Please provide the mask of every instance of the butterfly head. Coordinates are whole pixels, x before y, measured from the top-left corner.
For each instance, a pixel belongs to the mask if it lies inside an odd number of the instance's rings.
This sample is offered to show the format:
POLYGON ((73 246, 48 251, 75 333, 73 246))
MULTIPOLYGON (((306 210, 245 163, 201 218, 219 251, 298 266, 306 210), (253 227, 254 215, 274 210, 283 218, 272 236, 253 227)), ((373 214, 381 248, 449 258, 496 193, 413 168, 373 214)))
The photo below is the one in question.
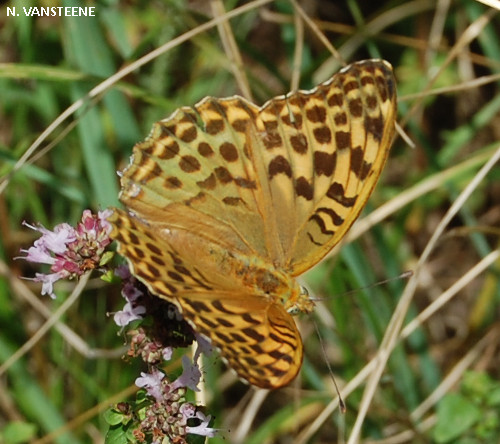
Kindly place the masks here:
POLYGON ((309 295, 307 288, 295 282, 296 287, 298 291, 294 292, 291 297, 284 304, 286 309, 288 313, 292 315, 296 315, 300 313, 308 313, 312 312, 314 308, 314 304, 309 295))

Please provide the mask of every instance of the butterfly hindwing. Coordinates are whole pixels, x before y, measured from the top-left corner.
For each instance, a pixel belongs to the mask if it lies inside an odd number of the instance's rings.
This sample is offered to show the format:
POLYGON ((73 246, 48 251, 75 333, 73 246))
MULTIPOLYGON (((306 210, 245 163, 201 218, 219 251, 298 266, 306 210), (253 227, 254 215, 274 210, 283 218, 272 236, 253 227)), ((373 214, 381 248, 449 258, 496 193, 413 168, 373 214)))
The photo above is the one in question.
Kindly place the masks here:
POLYGON ((296 326, 292 317, 281 304, 273 303, 267 298, 246 292, 244 287, 235 288, 231 280, 212 282, 213 274, 203 274, 191 260, 186 261, 182 252, 174 249, 154 230, 135 217, 121 210, 115 210, 109 220, 114 226, 112 237, 119 242, 119 252, 129 260, 132 273, 145 284, 152 293, 160 296, 177 305, 184 317, 197 331, 205 336, 221 351, 221 355, 243 380, 263 388, 274 388, 288 384, 296 375, 302 362, 302 343, 296 326))

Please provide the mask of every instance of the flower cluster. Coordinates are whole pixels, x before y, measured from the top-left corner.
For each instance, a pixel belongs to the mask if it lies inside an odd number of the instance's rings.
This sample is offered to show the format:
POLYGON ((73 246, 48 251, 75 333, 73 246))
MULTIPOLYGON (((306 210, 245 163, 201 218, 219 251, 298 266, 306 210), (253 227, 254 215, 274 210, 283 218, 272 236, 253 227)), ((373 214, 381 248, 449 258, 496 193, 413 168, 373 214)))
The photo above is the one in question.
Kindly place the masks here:
POLYGON ((171 360, 173 353, 173 347, 190 345, 194 337, 192 329, 182 318, 175 305, 150 294, 146 287, 135 278, 126 267, 120 267, 114 272, 122 278, 122 295, 126 301, 124 309, 114 314, 115 323, 122 327, 129 327, 127 334, 130 340, 129 357, 140 357, 150 368, 148 373, 142 372, 140 377, 136 379, 136 385, 146 391, 145 395, 138 394, 136 402, 123 403, 115 408, 115 415, 124 410, 122 417, 117 416, 117 426, 132 430, 134 438, 139 442, 161 443, 166 442, 186 443, 186 435, 195 434, 210 437, 215 436, 215 429, 209 427, 210 418, 191 403, 186 401, 185 396, 187 390, 198 391, 201 374, 197 362, 202 352, 208 355, 212 352, 210 346, 202 337, 196 337, 198 345, 197 350, 192 360, 186 356, 182 356, 183 374, 171 382, 159 368, 166 361, 171 360), (153 322, 139 322, 139 325, 131 323, 146 316, 153 322))
POLYGON ((155 368, 149 373, 141 373, 141 377, 136 379, 136 385, 145 389, 150 397, 155 400, 145 410, 142 415, 144 418, 134 432, 135 438, 151 436, 153 443, 162 443, 164 438, 169 438, 173 442, 185 442, 186 434, 195 434, 210 437, 215 436, 215 429, 208 427, 211 417, 205 415, 194 405, 186 401, 184 397, 187 388, 196 391, 201 374, 197 365, 190 362, 189 358, 185 355, 182 360, 183 366, 183 372, 181 376, 171 383, 161 371, 155 368), (197 421, 198 425, 188 425, 188 420, 197 421))
MULTIPOLYGON (((192 360, 186 355, 182 357, 183 372, 176 380, 170 381, 158 367, 172 358, 173 348, 169 346, 164 346, 160 340, 152 338, 158 333, 154 321, 152 326, 140 326, 127 332, 131 339, 128 356, 133 357, 139 356, 149 365, 149 372, 141 372, 141 376, 136 379, 135 384, 144 390, 145 394, 138 393, 136 401, 131 403, 121 403, 113 410, 116 415, 115 425, 111 422, 112 427, 110 433, 114 431, 113 426, 120 433, 122 428, 132 431, 134 438, 139 442, 161 443, 166 442, 186 443, 186 436, 191 433, 208 437, 215 437, 216 430, 208 426, 211 418, 206 415, 196 406, 186 400, 185 395, 187 390, 199 391, 198 387, 201 377, 201 372, 197 363, 202 352, 208 355, 211 351, 204 340, 200 340, 195 354, 192 360)), ((154 297, 164 308, 171 305, 154 297)), ((143 295, 147 302, 148 293, 143 295)))
POLYGON ((21 250, 22 253, 27 253, 22 258, 31 262, 49 264, 51 273, 47 274, 37 273, 33 279, 36 282, 42 282, 42 295, 47 294, 54 298, 53 284, 60 279, 70 279, 81 276, 87 271, 98 268, 100 265, 106 248, 111 242, 109 235, 112 228, 106 218, 110 215, 110 210, 101 211, 96 215, 89 210, 84 210, 80 224, 75 228, 66 223, 58 224, 52 232, 40 224, 36 226, 22 223, 30 228, 43 234, 28 250, 21 250))
MULTIPOLYGON (((199 347, 192 362, 186 355, 182 357, 183 372, 176 380, 170 381, 162 371, 158 369, 159 362, 152 366, 148 373, 142 372, 135 382, 138 387, 143 389, 138 392, 136 401, 128 403, 121 402, 113 409, 107 412, 107 420, 110 426, 107 438, 111 441, 126 434, 133 437, 138 443, 146 443, 159 444, 167 442, 174 442, 180 444, 187 444, 187 434, 194 434, 207 437, 214 437, 217 430, 209 426, 211 417, 206 415, 195 405, 187 401, 185 397, 187 390, 199 391, 198 386, 201 377, 201 373, 197 364, 201 349, 199 347)), ((165 355, 170 353, 159 353, 165 355)))

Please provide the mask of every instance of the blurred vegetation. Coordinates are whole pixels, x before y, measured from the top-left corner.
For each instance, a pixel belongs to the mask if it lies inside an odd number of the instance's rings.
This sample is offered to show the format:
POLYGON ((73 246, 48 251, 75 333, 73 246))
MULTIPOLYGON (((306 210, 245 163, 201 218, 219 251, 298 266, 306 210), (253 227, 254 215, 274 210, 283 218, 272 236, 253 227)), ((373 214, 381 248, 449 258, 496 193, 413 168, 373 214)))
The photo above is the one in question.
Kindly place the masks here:
POLYGON ((106 284, 95 276, 72 308, 16 362, 2 365, 33 336, 73 289, 71 282, 57 286, 58 299, 39 298, 40 286, 19 277, 31 277, 39 270, 14 258, 34 241, 34 233, 21 226, 21 221, 40 222, 49 228, 60 222, 76 223, 85 207, 95 210, 118 204, 118 170, 126 165, 133 145, 147 135, 153 122, 166 117, 181 105, 191 105, 208 95, 219 97, 245 93, 247 84, 253 100, 260 104, 297 86, 308 89, 332 75, 343 63, 324 45, 324 37, 346 62, 382 56, 394 65, 400 99, 398 120, 415 147, 398 137, 383 175, 364 213, 368 215, 385 203, 383 219, 305 276, 312 295, 322 299, 314 316, 299 318, 305 346, 305 359, 299 379, 289 387, 263 396, 237 380, 217 358, 205 364, 206 387, 199 399, 222 432, 212 443, 331 443, 350 439, 360 410, 369 407, 362 419, 361 441, 373 443, 402 442, 498 443, 498 396, 500 357, 498 237, 500 221, 500 169, 497 164, 482 178, 464 203, 457 199, 482 166, 497 153, 500 145, 500 20, 498 11, 475 0, 430 1, 302 0, 248 1, 162 0, 154 2, 47 0, 39 2, 3 1, 0 12, 0 442, 100 443, 107 430, 102 411, 131 394, 141 368, 120 358, 124 341, 108 314, 123 306, 119 287, 106 284), (376 366, 377 350, 386 350, 385 332, 400 333, 389 321, 396 311, 404 325, 413 320, 415 329, 408 331, 391 353, 373 397, 365 398, 367 376, 376 366), (96 6, 96 17, 7 17, 7 8, 25 6, 96 6), (373 287, 380 280, 396 277, 405 270, 415 271, 408 307, 396 309, 409 279, 398 279, 373 287), (346 400, 347 412, 344 416, 330 405, 336 398, 323 349, 346 400), (426 245, 453 204, 460 206, 427 256, 426 245), (485 380, 466 390, 464 371, 476 370, 485 380), (223 11, 235 11, 230 21, 198 29, 223 11), (137 63, 142 57, 172 41, 171 46, 145 63, 137 63), (39 140, 62 113, 77 102, 76 108, 39 140), (432 303, 441 304, 432 316, 415 320, 432 303), (113 81, 112 75, 135 63, 135 69, 113 81), (489 261, 476 275, 466 278, 470 268, 484 265, 483 258, 489 261), (450 430, 446 422, 460 416, 460 427, 450 430), (497 394, 481 393, 481 383, 497 394), (180 42, 173 39, 195 30, 180 42), (312 320, 322 336, 321 345, 312 320), (112 79, 105 91, 100 85, 112 79), (456 284, 453 294, 444 292, 456 284))

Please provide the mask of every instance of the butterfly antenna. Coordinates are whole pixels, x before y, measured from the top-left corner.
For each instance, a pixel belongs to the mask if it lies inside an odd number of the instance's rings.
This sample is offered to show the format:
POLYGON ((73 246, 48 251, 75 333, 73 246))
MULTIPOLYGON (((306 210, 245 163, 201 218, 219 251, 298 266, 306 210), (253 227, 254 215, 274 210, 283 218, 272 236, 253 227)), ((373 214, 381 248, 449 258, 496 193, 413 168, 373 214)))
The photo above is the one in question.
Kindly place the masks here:
MULTIPOLYGON (((366 290, 398 280, 403 279, 409 279, 414 274, 412 270, 408 270, 403 272, 397 276, 390 278, 362 287, 357 288, 346 292, 342 293, 342 296, 349 296, 358 293, 358 292, 366 290)), ((326 298, 312 298, 313 301, 319 301, 327 299, 330 299, 330 297, 326 298)))
POLYGON ((375 283, 371 284, 370 285, 346 292, 345 295, 349 295, 358 292, 362 290, 367 290, 376 287, 380 285, 384 285, 397 280, 404 279, 409 279, 412 275, 413 277, 413 272, 412 270, 408 270, 403 272, 397 276, 390 278, 385 279, 375 283))
POLYGON ((321 334, 318 326, 315 320, 313 318, 313 323, 320 342, 322 352, 323 356, 328 368, 329 372, 337 393, 339 401, 339 407, 342 414, 346 414, 346 406, 342 397, 331 367, 327 356, 322 335, 321 334))
MULTIPOLYGON (((341 394, 328 359, 322 335, 321 334, 318 325, 313 318, 313 323, 318 337, 320 342, 322 353, 338 396, 339 400, 339 406, 341 413, 346 414, 346 406, 341 394)), ((353 294, 361 290, 365 290, 400 279, 407 279, 414 275, 412 270, 408 270, 395 277, 390 278, 370 285, 346 292, 344 295, 348 295, 353 294)), ((318 298, 313 300, 319 300, 318 298)))

